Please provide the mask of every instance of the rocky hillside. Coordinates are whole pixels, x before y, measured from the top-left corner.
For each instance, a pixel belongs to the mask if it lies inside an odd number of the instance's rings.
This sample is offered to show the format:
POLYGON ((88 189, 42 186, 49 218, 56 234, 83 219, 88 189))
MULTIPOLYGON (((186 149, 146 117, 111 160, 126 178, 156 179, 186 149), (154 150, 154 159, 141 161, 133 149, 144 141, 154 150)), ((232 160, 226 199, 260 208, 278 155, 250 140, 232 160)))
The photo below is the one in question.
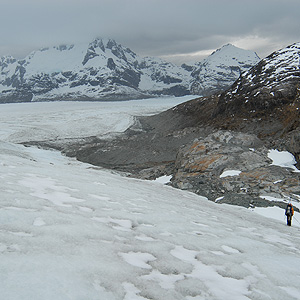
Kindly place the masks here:
POLYGON ((199 98, 182 104, 157 116, 150 118, 147 121, 154 129, 158 123, 160 119, 165 120, 165 126, 171 126, 179 128, 209 126, 215 129, 231 130, 248 133, 255 134, 266 143, 273 144, 279 146, 278 142, 281 141, 282 147, 286 147, 290 151, 298 158, 299 150, 297 146, 299 122, 300 98, 300 43, 296 43, 286 48, 275 52, 266 58, 262 60, 255 66, 248 71, 243 73, 230 89, 220 94, 216 94, 207 98, 199 98))
POLYGON ((169 95, 180 96, 190 94, 201 95, 223 90, 235 81, 243 71, 257 63, 258 58, 255 53, 237 48, 231 45, 221 48, 204 61, 190 66, 185 65, 179 66, 169 63, 158 58, 139 56, 131 50, 110 39, 97 39, 88 44, 66 45, 38 50, 21 60, 17 60, 11 57, 0 57, 0 103, 11 102, 62 100, 120 100, 169 95))
POLYGON ((300 126, 299 122, 300 98, 300 42, 275 52, 261 61, 254 67, 241 75, 229 90, 219 95, 206 99, 198 99, 179 106, 166 113, 174 120, 180 115, 179 120, 184 120, 185 126, 202 126, 206 128, 210 126, 212 130, 208 136, 198 138, 180 149, 175 161, 175 174, 172 181, 174 186, 191 190, 195 192, 220 201, 242 205, 275 205, 274 200, 269 203, 262 199, 293 199, 299 202, 300 188, 300 179, 299 172, 294 168, 275 165, 269 157, 270 149, 286 150, 293 154, 299 167, 300 155, 300 126), (233 170, 239 171, 235 175, 223 176, 224 172, 233 170))

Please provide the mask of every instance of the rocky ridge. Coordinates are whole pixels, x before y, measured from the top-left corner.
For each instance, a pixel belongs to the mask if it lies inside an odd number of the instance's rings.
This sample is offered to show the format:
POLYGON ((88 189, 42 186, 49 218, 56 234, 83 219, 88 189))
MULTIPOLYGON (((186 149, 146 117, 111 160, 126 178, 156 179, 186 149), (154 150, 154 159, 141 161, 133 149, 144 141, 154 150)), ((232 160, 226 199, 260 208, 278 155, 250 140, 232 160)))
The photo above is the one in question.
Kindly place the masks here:
POLYGON ((141 57, 128 48, 121 45, 111 39, 104 39, 98 38, 88 44, 63 45, 55 47, 42 49, 33 52, 23 59, 19 60, 9 57, 0 57, 0 103, 9 102, 22 102, 60 100, 121 100, 143 98, 166 95, 181 96, 191 94, 201 95, 223 90, 235 81, 239 76, 241 72, 253 65, 259 60, 255 53, 237 48, 231 45, 226 45, 214 53, 205 60, 194 65, 186 65, 180 66, 152 57, 141 57))

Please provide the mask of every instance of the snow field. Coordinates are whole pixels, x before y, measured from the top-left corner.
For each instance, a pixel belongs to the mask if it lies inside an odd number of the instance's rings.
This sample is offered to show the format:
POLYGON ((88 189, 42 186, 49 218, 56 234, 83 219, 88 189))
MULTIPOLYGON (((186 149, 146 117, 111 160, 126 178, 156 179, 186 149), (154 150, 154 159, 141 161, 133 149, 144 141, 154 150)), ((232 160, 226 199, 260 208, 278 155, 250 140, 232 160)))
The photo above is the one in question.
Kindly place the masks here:
MULTIPOLYGON (((65 128, 60 128, 60 112, 62 108, 59 103, 35 103, 19 111, 17 106, 4 106, 0 114, 11 118, 1 118, 0 136, 5 140, 0 142, 0 185, 1 191, 0 214, 0 297, 8 300, 31 299, 83 300, 117 299, 134 300, 151 299, 162 300, 185 299, 189 300, 234 299, 300 299, 299 279, 300 275, 300 248, 299 227, 287 227, 284 220, 272 220, 244 208, 218 204, 186 191, 177 190, 163 184, 170 178, 161 178, 162 182, 125 178, 106 170, 65 157, 58 153, 9 143, 25 124, 29 125, 31 115, 37 115, 36 123, 47 139, 47 124, 52 124, 60 137, 65 137, 66 129, 70 128, 69 134, 76 133, 80 125, 77 121, 71 126, 72 115, 65 105, 64 112, 69 121, 65 128), (19 123, 12 122, 14 114, 8 107, 13 107, 19 118, 19 123), (45 116, 46 126, 36 109, 49 112, 45 116), (54 111, 57 104, 58 112, 54 111)), ((91 109, 84 108, 78 103, 82 120, 90 121, 90 114, 95 112, 95 106, 91 109)), ((25 136, 19 135, 18 139, 31 137, 31 131, 26 127, 25 136)), ((141 106, 145 113, 154 110, 141 106)), ((106 114, 113 110, 108 107, 106 114)))
POLYGON ((0 234, 1 277, 0 291, 4 299, 31 299, 35 298, 50 299, 280 299, 288 295, 286 286, 291 287, 296 296, 300 292, 296 281, 290 279, 299 276, 300 257, 299 252, 299 237, 295 234, 297 229, 260 217, 251 211, 226 205, 218 205, 191 193, 173 189, 160 183, 124 178, 62 156, 58 153, 10 145, 16 152, 1 154, 1 182, 2 198, 0 212, 1 227, 0 234))

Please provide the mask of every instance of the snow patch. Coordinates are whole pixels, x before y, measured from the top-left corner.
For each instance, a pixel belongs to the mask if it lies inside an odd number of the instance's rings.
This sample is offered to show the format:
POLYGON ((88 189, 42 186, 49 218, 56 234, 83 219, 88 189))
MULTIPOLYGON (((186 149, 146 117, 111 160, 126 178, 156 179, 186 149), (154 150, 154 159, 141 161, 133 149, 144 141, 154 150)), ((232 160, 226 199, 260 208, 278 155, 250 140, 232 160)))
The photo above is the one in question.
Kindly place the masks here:
POLYGON ((172 178, 172 175, 166 175, 159 177, 155 179, 155 182, 162 183, 162 184, 166 184, 170 182, 172 178))
POLYGON ((223 172, 220 176, 220 178, 222 178, 230 176, 239 176, 241 172, 242 171, 236 170, 227 170, 223 172))
POLYGON ((269 150, 268 155, 268 156, 273 162, 272 161, 272 165, 274 165, 286 168, 290 168, 294 170, 294 172, 300 172, 294 165, 297 163, 293 155, 287 151, 279 151, 275 149, 269 150))
POLYGON ((129 264, 133 266, 145 269, 152 269, 152 268, 149 264, 149 262, 156 260, 156 259, 153 255, 149 253, 134 252, 130 252, 128 253, 119 253, 122 258, 129 264))

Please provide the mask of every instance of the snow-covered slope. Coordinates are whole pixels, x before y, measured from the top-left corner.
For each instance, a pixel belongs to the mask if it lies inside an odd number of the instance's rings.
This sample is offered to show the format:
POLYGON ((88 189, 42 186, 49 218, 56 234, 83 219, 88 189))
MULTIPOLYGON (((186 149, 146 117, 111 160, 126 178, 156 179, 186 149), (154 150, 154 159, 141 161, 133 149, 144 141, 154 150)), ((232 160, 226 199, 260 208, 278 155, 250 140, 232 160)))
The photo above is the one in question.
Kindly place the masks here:
POLYGON ((298 93, 297 91, 300 81, 300 43, 296 43, 277 51, 276 51, 269 56, 259 62, 256 66, 245 72, 228 92, 225 96, 229 99, 233 99, 240 94, 248 103, 249 99, 254 102, 257 99, 262 101, 271 97, 275 99, 285 98, 290 98, 294 96, 298 93))
POLYGON ((227 44, 213 53, 206 59, 196 64, 193 68, 192 75, 194 79, 192 82, 191 89, 194 94, 208 95, 230 87, 235 80, 239 77, 241 73, 247 70, 259 62, 261 60, 255 52, 238 48, 230 44, 227 44))
MULTIPOLYGON (((289 134, 291 137, 289 144, 295 144, 292 140, 299 140, 295 137, 298 135, 300 99, 299 95, 300 75, 300 43, 296 43, 283 49, 276 51, 269 56, 263 59, 256 65, 249 70, 243 73, 235 83, 225 92, 220 95, 216 116, 220 117, 222 115, 223 120, 227 119, 228 123, 232 123, 233 127, 240 123, 240 119, 246 119, 264 122, 264 124, 257 125, 256 128, 264 128, 265 132, 261 131, 261 135, 271 135, 273 140, 275 134, 282 136, 289 134), (276 121, 278 125, 269 126, 276 121), (295 135, 292 138, 291 134, 295 135)), ((298 146, 291 151, 298 156, 299 150, 298 146)))
POLYGON ((17 60, 11 57, 1 57, 0 62, 0 102, 22 102, 48 100, 69 100, 130 99, 161 95, 171 95, 180 96, 190 94, 203 94, 224 88, 233 83, 239 75, 241 69, 243 70, 257 62, 257 56, 253 53, 230 46, 226 46, 212 54, 207 60, 193 67, 175 65, 154 57, 140 57, 132 51, 111 39, 103 39, 99 38, 87 44, 63 45, 56 47, 42 49, 33 52, 22 60, 17 60))
MULTIPOLYGON (((52 103, 6 104, 0 112, 2 117, 7 116, 1 127, 0 156, 1 199, 0 212, 0 297, 9 300, 28 300, 37 299, 50 300, 111 299, 140 300, 148 299, 163 300, 184 299, 188 300, 213 299, 251 300, 266 299, 300 299, 300 289, 297 279, 300 275, 300 241, 298 233, 300 216, 296 214, 291 228, 285 225, 283 210, 277 209, 280 218, 274 220, 257 214, 253 211, 243 208, 217 204, 189 192, 174 189, 156 182, 125 178, 105 170, 64 157, 57 152, 25 147, 7 142, 20 127, 15 126, 15 120, 28 126, 34 117, 35 125, 46 133, 51 123, 54 128, 60 128, 62 111, 72 117, 66 127, 79 128, 78 119, 94 125, 96 110, 100 111, 102 106, 106 107, 107 119, 98 118, 99 130, 106 120, 118 118, 123 106, 123 114, 129 113, 128 107, 134 107, 137 114, 151 113, 151 106, 138 101, 136 106, 133 102, 123 102, 120 106, 107 108, 108 103, 90 103, 90 108, 82 109, 82 103, 52 103), (45 120, 39 112, 44 110, 50 112, 45 120)), ((63 132, 58 130, 59 135, 73 137, 76 131, 63 132)), ((273 210, 267 212, 274 216, 273 210)))

